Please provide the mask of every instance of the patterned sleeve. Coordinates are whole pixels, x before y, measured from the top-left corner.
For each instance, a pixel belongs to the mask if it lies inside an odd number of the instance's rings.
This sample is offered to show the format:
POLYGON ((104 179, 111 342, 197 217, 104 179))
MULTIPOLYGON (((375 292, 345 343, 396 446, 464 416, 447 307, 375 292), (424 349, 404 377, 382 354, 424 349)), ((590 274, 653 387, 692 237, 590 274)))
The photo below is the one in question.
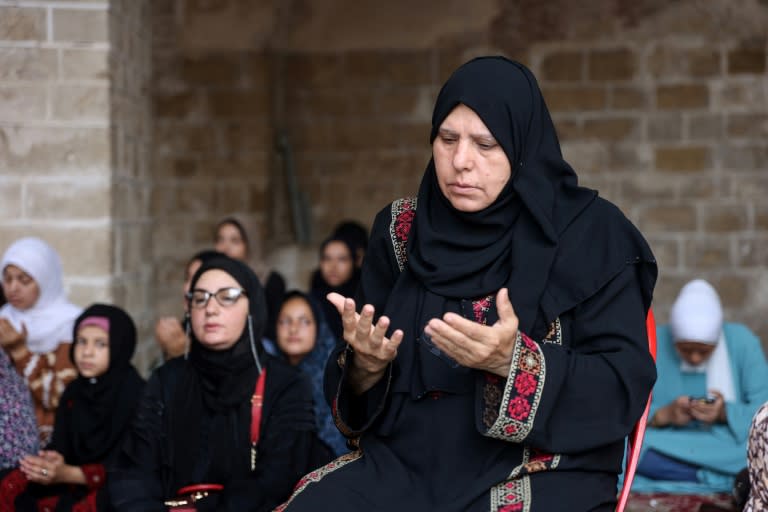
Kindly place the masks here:
POLYGON ((37 453, 39 446, 36 423, 29 391, 23 381, 11 365, 9 358, 4 350, 0 350, 0 469, 15 467, 22 456, 29 454, 37 453))
POLYGON ((91 490, 97 490, 103 487, 106 479, 106 474, 104 465, 100 464, 84 464, 86 465, 79 466, 85 477, 87 487, 91 490))
POLYGON ((13 360, 17 370, 23 378, 31 393, 42 445, 46 445, 50 440, 53 428, 56 408, 58 407, 60 397, 69 382, 73 380, 77 374, 69 358, 70 343, 60 343, 54 351, 46 353, 34 354, 27 351, 21 358, 13 360))
POLYGON ((646 309, 637 282, 636 268, 630 265, 592 297, 565 313, 556 321, 544 339, 535 340, 519 332, 507 380, 486 374, 482 384, 478 386, 476 426, 483 435, 511 442, 522 443, 549 453, 577 453, 622 440, 628 435, 643 411, 656 376, 655 366, 649 352, 645 324, 646 309))

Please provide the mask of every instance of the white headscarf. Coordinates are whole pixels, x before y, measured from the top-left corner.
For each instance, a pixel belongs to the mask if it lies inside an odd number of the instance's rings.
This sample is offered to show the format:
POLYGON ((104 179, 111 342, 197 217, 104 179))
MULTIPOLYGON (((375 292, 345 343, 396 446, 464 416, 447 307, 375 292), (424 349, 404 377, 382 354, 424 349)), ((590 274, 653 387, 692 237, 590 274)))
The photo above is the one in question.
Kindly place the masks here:
POLYGON ((82 310, 69 302, 64 291, 61 262, 58 253, 49 245, 39 238, 29 237, 17 240, 6 251, 0 264, 0 270, 4 270, 9 264, 18 267, 34 279, 39 289, 39 297, 32 307, 22 311, 6 303, 0 310, 0 317, 7 318, 13 325, 16 330, 21 331, 23 322, 27 330, 27 347, 33 353, 44 353, 53 351, 62 341, 71 341, 74 321, 82 310))
POLYGON ((715 346, 715 350, 706 362, 697 367, 681 361, 681 372, 705 372, 707 376, 707 389, 719 391, 727 402, 736 399, 730 360, 723 332, 723 311, 719 297, 715 289, 707 282, 701 279, 696 279, 686 284, 681 290, 672 308, 670 323, 674 341, 692 341, 715 346))

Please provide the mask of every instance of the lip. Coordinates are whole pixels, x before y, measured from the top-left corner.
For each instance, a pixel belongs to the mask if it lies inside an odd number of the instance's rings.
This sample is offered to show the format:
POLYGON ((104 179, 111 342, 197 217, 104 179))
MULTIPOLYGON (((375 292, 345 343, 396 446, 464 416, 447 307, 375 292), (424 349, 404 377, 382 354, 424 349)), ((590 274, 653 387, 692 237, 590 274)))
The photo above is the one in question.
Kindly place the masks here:
POLYGON ((207 331, 213 331, 218 330, 221 326, 221 324, 215 323, 205 323, 204 326, 204 330, 207 331))
POLYGON ((93 364, 89 363, 82 363, 82 361, 79 365, 81 371, 84 370, 89 370, 93 369, 93 364))
POLYGON ((453 192, 460 194, 466 194, 476 191, 477 187, 465 184, 455 183, 449 183, 448 186, 453 192))

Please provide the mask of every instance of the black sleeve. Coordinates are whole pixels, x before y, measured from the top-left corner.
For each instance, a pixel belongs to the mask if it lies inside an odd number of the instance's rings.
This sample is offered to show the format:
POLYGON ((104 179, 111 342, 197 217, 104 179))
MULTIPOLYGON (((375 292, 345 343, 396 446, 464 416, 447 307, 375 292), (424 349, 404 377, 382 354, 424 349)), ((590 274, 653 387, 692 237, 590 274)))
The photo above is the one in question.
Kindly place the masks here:
POLYGON ((167 512, 164 504, 161 474, 161 448, 164 442, 164 403, 162 387, 159 371, 155 371, 145 387, 142 397, 137 406, 135 417, 112 466, 108 468, 108 485, 111 502, 116 512, 167 512))
MULTIPOLYGON (((362 395, 354 396, 347 382, 346 362, 352 354, 343 341, 333 351, 326 366, 324 389, 335 422, 341 433, 347 437, 357 437, 370 426, 384 407, 388 395, 392 372, 391 364, 384 377, 372 388, 362 395)), ((400 274, 390 235, 390 227, 392 220, 392 209, 390 205, 380 211, 375 218, 361 274, 360 282, 355 300, 358 311, 366 304, 374 305, 376 319, 385 307, 389 294, 400 274)))
POLYGON ((562 344, 533 340, 519 332, 508 379, 489 380, 480 396, 476 420, 479 429, 484 435, 512 442, 525 443, 543 451, 557 453, 577 453, 621 440, 627 436, 642 413, 656 377, 655 364, 649 352, 645 322, 647 311, 639 282, 640 265, 630 264, 598 292, 567 314, 570 327, 563 329, 571 339, 562 344), (498 386, 495 392, 487 386, 498 386))
POLYGON ((263 426, 263 436, 258 445, 258 453, 255 472, 250 478, 229 482, 217 510, 230 512, 253 511, 269 511, 288 499, 295 485, 302 476, 312 469, 310 462, 313 446, 316 438, 311 384, 305 375, 296 373, 293 379, 273 396, 268 399, 272 402, 271 411, 263 426))

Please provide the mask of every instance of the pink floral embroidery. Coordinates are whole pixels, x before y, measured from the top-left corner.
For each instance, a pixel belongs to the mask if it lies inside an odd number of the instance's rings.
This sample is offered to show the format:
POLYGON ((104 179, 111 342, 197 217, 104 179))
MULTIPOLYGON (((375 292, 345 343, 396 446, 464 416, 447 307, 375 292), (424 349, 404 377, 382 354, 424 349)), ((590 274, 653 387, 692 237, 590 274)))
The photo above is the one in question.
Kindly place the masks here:
MULTIPOLYGON (((395 230, 396 236, 402 240, 407 240, 412 224, 413 219, 415 215, 415 211, 413 209, 406 209, 401 214, 397 216, 395 224, 396 224, 395 230)), ((410 205, 405 207, 408 208, 410 205)))
POLYGON ((531 374, 527 373, 519 373, 515 379, 514 384, 515 388, 520 395, 527 396, 535 392, 537 387, 538 382, 531 374))
POLYGON ((499 509, 498 508, 499 512, 518 512, 523 510, 523 505, 522 503, 518 503, 516 504, 508 505, 504 506, 499 509))
POLYGON ((527 418, 530 412, 531 405, 523 396, 518 396, 511 399, 508 408, 509 415, 516 420, 521 421, 527 418))

